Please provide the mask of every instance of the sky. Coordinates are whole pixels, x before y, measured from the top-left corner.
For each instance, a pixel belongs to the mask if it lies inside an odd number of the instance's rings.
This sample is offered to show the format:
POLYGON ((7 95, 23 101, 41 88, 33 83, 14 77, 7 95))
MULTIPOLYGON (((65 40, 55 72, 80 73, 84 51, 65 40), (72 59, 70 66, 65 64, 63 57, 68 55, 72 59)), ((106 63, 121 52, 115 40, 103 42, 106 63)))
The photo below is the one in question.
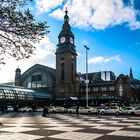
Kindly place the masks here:
POLYGON ((77 72, 86 73, 86 49, 82 46, 86 45, 90 48, 88 52, 88 72, 111 71, 117 76, 120 74, 129 75, 130 67, 132 67, 134 78, 140 79, 140 68, 139 64, 140 52, 140 0, 33 0, 33 2, 28 4, 29 8, 38 21, 47 21, 47 23, 50 27, 49 28, 50 33, 46 36, 44 36, 43 40, 39 43, 35 44, 36 48, 36 55, 33 55, 30 59, 26 59, 17 61, 7 56, 5 59, 6 65, 0 65, 0 83, 14 81, 15 73, 16 68, 20 68, 22 73, 35 64, 40 64, 54 68, 55 68, 55 56, 56 46, 58 43, 58 36, 62 28, 65 11, 67 6, 71 29, 75 37, 75 43, 77 54, 77 72))

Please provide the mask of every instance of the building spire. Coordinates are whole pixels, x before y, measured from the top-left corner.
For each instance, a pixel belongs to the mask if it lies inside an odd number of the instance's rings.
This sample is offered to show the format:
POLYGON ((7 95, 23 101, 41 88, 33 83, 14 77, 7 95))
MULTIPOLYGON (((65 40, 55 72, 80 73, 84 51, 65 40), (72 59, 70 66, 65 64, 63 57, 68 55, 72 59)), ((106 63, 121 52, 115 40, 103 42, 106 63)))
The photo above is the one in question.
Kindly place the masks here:
POLYGON ((132 80, 133 78, 132 68, 130 66, 130 75, 129 75, 132 80))
POLYGON ((68 14, 67 7, 66 7, 64 19, 65 23, 68 23, 69 22, 69 18, 68 14))
POLYGON ((68 12, 67 10, 67 6, 66 8, 66 12, 65 10, 66 16, 68 12))

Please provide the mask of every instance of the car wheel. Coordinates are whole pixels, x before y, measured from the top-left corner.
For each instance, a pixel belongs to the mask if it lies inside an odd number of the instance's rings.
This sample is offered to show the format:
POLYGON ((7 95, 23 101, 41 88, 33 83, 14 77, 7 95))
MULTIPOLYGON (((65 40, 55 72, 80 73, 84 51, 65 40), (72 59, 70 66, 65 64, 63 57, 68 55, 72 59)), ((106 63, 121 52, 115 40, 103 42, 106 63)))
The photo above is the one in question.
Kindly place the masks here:
POLYGON ((116 115, 119 115, 119 112, 116 112, 116 115))
POLYGON ((135 115, 135 112, 131 112, 131 115, 135 115))
POLYGON ((52 112, 53 113, 55 113, 54 109, 52 112))
POLYGON ((72 114, 72 111, 69 111, 69 114, 72 114))
POLYGON ((103 115, 104 113, 104 111, 100 111, 102 112, 99 114, 103 115))
POLYGON ((88 114, 91 115, 91 111, 88 111, 88 114))

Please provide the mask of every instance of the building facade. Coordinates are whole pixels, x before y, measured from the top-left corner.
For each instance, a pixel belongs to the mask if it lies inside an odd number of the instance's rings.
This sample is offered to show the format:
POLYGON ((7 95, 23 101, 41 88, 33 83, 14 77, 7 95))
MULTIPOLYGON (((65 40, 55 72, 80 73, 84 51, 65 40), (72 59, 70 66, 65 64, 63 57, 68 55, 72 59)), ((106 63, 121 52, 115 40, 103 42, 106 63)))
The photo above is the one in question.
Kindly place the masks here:
POLYGON ((72 33, 71 28, 69 21, 68 11, 66 9, 64 19, 64 23, 60 32, 58 36, 58 42, 56 52, 55 51, 56 57, 56 70, 49 67, 38 64, 34 65, 22 74, 21 75, 21 71, 18 67, 15 72, 15 86, 21 86, 38 90, 46 91, 52 93, 54 98, 53 103, 61 105, 69 104, 70 105, 78 101, 82 105, 86 105, 86 89, 88 91, 88 95, 89 105, 99 105, 103 103, 108 105, 115 104, 123 104, 136 103, 140 103, 140 81, 133 77, 132 69, 130 67, 130 71, 129 75, 125 75, 121 74, 117 77, 115 75, 112 71, 107 71, 88 73, 88 77, 89 81, 88 85, 88 89, 85 84, 86 74, 77 74, 77 57, 74 34, 72 33))
POLYGON ((63 98, 73 96, 77 96, 75 95, 76 91, 76 81, 75 77, 77 72, 77 63, 76 65, 77 60, 77 56, 75 43, 74 39, 75 39, 73 34, 71 30, 71 28, 69 22, 69 18, 67 14, 68 11, 66 9, 64 19, 64 23, 61 31, 58 37, 58 43, 56 51, 56 87, 56 98, 63 98))

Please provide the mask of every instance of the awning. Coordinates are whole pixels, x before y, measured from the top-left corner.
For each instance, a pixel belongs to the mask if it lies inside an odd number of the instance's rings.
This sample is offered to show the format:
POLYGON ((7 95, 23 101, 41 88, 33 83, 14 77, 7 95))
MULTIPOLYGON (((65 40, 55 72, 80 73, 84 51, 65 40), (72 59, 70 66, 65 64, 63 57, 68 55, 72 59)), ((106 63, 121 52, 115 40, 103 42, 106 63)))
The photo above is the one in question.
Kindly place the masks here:
POLYGON ((78 100, 78 97, 68 97, 72 100, 78 100))

